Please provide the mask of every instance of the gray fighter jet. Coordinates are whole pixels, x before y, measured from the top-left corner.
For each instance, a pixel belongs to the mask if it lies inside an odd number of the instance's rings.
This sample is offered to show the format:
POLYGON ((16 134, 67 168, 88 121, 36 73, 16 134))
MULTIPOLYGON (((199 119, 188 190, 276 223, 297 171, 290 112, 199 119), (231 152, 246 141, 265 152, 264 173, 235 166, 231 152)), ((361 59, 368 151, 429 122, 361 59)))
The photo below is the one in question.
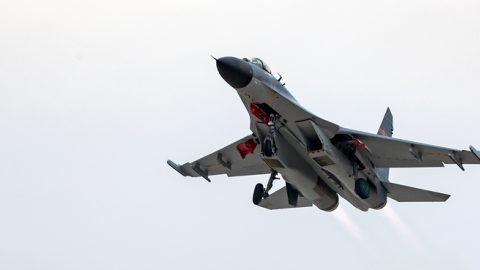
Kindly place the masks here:
POLYGON ((469 151, 447 148, 392 138, 393 126, 393 116, 388 108, 377 134, 368 133, 345 128, 318 117, 301 106, 281 82, 281 77, 276 80, 267 64, 258 58, 240 59, 233 57, 224 57, 216 60, 217 69, 224 80, 236 90, 247 110, 250 118, 250 129, 253 133, 213 153, 193 162, 180 165, 168 160, 168 164, 183 176, 202 177, 210 182, 210 176, 224 174, 230 177, 263 174, 271 174, 265 189, 261 183, 255 186, 253 196, 253 204, 269 209, 278 209, 315 206, 324 211, 334 211, 339 203, 339 195, 363 212, 370 208, 381 209, 386 205, 388 197, 400 202, 445 202, 450 195, 410 187, 389 182, 389 168, 412 167, 442 167, 446 164, 455 164, 463 170, 463 164, 480 164, 480 152, 471 146, 469 151), (279 172, 287 184, 273 194, 269 193, 279 172))

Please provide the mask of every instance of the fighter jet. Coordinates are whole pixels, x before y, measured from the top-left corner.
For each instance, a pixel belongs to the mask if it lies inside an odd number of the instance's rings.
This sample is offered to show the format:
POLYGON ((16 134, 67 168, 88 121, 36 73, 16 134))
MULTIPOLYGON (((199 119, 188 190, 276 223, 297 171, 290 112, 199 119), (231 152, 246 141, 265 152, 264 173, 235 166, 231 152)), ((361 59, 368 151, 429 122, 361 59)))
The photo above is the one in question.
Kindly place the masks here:
POLYGON ((388 107, 377 134, 374 134, 345 128, 317 116, 301 106, 280 80, 283 78, 275 78, 267 64, 259 58, 243 59, 232 57, 223 57, 215 60, 219 74, 228 84, 236 90, 250 117, 250 134, 215 152, 193 162, 180 165, 168 160, 168 164, 183 176, 201 177, 210 182, 210 176, 225 174, 230 177, 264 174, 270 174, 266 187, 260 183, 255 186, 253 194, 253 204, 269 209, 279 209, 315 206, 324 211, 333 211, 339 206, 339 195, 361 211, 383 208, 387 203, 387 197, 400 202, 445 202, 451 195, 396 184, 389 181, 389 168, 428 167, 442 167, 446 164, 455 164, 464 171, 464 164, 480 164, 480 152, 470 145, 470 151, 442 147, 393 138, 393 116, 388 107), (270 195, 274 180, 278 179, 278 173, 282 176, 286 185, 270 195))

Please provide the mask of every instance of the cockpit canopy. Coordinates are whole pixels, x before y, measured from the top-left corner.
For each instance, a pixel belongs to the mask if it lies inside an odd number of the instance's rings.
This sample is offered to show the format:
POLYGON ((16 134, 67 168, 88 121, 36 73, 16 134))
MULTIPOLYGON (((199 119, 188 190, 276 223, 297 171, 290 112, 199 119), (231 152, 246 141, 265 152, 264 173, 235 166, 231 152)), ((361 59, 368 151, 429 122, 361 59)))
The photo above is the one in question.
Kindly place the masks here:
POLYGON ((253 64, 257 65, 257 66, 271 74, 271 71, 267 64, 265 62, 258 58, 252 58, 249 60, 247 60, 253 64))

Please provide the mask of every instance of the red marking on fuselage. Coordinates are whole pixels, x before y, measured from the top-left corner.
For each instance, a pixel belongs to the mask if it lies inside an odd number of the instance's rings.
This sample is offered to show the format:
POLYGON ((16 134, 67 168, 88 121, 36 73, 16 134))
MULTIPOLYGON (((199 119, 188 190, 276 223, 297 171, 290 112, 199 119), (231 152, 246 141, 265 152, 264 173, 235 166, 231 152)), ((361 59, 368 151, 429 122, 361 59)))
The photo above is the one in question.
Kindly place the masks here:
POLYGON ((250 110, 252 113, 254 115, 260 120, 267 125, 268 125, 268 118, 267 114, 264 113, 259 107, 252 103, 250 105, 250 110))
POLYGON ((240 155, 241 155, 242 159, 244 159, 246 155, 250 154, 254 154, 254 151, 257 145, 253 139, 250 139, 245 142, 246 143, 241 143, 237 145, 237 150, 240 155))
POLYGON ((385 132, 384 130, 380 129, 379 128, 379 132, 384 136, 387 136, 388 138, 388 136, 385 132))

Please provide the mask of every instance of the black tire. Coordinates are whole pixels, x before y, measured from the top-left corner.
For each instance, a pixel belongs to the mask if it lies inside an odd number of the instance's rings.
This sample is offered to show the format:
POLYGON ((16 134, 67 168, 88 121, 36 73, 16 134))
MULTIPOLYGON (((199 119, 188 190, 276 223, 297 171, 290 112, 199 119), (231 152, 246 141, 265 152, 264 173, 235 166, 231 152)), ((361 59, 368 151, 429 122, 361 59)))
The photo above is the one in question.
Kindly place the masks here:
POLYGON ((271 140, 266 140, 264 143, 263 148, 263 152, 265 156, 270 157, 272 156, 272 144, 271 140))
POLYGON ((258 183, 255 187, 253 195, 253 202, 256 206, 257 205, 261 202, 264 189, 262 184, 258 183))
POLYGON ((360 178, 355 181, 355 191, 358 196, 362 199, 366 199, 369 198, 370 192, 370 187, 369 182, 362 178, 360 178))

